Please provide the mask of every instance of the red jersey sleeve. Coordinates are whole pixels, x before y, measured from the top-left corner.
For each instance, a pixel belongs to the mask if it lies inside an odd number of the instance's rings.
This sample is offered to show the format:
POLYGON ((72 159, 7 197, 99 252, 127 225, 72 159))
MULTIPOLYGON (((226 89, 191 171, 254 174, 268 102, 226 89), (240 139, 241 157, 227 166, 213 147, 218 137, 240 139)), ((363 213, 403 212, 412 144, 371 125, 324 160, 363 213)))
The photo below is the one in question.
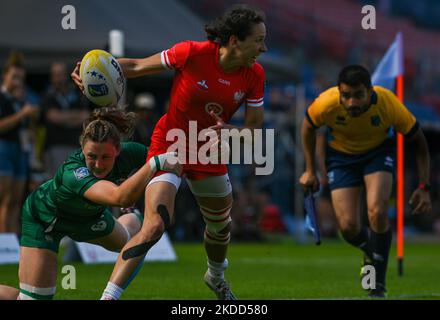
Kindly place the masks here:
POLYGON ((161 52, 161 61, 163 66, 169 69, 175 69, 179 70, 183 69, 188 58, 190 54, 191 48, 191 41, 185 41, 176 44, 169 49, 165 50, 161 52))
POLYGON ((249 92, 246 99, 246 105, 250 107, 262 107, 264 103, 264 97, 265 77, 265 73, 263 68, 260 64, 255 64, 253 68, 254 74, 254 78, 251 85, 249 92))

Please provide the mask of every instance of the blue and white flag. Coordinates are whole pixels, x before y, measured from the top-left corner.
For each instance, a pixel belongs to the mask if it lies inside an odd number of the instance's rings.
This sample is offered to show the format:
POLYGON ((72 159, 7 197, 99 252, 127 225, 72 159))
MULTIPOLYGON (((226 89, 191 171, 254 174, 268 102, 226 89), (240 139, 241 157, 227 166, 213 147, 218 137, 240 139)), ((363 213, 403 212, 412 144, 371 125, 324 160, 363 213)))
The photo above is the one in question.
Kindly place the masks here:
POLYGON ((392 91, 395 91, 395 81, 397 77, 404 74, 403 49, 403 44, 402 35, 400 31, 396 36, 394 41, 389 48, 384 56, 379 63, 374 72, 372 76, 372 84, 381 86, 386 88, 392 91))

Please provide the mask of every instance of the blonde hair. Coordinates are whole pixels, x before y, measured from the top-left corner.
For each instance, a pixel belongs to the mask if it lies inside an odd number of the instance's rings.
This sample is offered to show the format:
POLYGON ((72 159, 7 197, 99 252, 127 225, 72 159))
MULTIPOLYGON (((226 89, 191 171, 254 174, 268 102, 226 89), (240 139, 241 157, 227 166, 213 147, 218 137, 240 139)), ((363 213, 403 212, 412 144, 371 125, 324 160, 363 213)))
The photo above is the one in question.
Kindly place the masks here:
POLYGON ((8 72, 12 67, 20 68, 24 68, 24 57, 22 53, 16 51, 12 51, 9 55, 9 56, 4 66, 3 71, 4 74, 8 72))
POLYGON ((80 143, 82 147, 88 140, 99 143, 106 142, 110 140, 114 143, 115 146, 119 148, 122 139, 128 138, 133 134, 136 114, 132 112, 127 113, 123 110, 116 107, 101 107, 94 110, 89 118, 83 123, 83 131, 80 137, 80 143))

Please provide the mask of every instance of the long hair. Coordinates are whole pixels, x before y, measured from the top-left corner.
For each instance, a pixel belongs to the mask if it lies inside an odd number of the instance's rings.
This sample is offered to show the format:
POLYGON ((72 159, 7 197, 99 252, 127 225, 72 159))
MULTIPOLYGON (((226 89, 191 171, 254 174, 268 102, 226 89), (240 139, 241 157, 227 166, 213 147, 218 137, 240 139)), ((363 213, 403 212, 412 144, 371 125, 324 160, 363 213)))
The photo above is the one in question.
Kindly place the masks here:
POLYGON ((220 43, 221 46, 227 46, 229 39, 233 34, 241 41, 245 40, 247 36, 251 34, 253 26, 260 23, 264 23, 265 19, 265 13, 259 9, 253 8, 247 5, 234 5, 227 11, 224 14, 205 26, 205 30, 208 40, 216 41, 220 43))
POLYGON ((91 115, 83 124, 83 131, 80 137, 80 143, 82 147, 87 140, 99 143, 110 141, 112 141, 116 147, 120 148, 120 144, 122 139, 130 137, 133 133, 135 125, 135 113, 131 112, 127 113, 123 110, 116 107, 102 107, 94 109, 91 115))

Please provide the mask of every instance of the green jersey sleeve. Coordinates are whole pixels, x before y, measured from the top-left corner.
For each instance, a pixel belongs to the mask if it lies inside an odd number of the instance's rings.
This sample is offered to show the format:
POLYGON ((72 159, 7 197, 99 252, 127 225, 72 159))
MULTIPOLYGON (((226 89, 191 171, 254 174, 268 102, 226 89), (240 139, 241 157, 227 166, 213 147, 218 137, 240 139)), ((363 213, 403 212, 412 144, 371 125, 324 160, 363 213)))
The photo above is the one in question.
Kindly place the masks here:
POLYGON ((95 183, 100 180, 94 176, 88 169, 86 166, 82 166, 79 164, 75 166, 70 166, 64 171, 63 178, 63 185, 68 189, 75 194, 82 196, 88 188, 89 188, 95 183))

